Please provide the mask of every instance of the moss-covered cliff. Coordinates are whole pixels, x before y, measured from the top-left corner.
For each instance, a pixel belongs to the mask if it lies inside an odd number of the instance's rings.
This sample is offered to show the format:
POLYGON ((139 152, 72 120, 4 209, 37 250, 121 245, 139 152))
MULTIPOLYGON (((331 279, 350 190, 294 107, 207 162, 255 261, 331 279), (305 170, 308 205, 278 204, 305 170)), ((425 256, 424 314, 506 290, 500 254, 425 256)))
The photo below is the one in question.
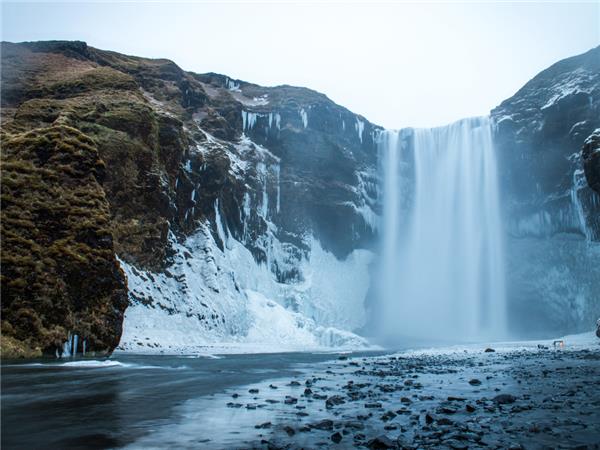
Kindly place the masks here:
POLYGON ((4 195, 21 199, 20 208, 10 205, 3 213, 3 332, 5 349, 21 345, 23 355, 35 352, 53 353, 73 332, 88 339, 88 349, 110 351, 119 341, 121 320, 126 303, 125 284, 114 255, 136 268, 158 273, 169 267, 173 242, 196 232, 200 223, 209 223, 218 245, 217 214, 230 234, 248 247, 257 261, 266 262, 279 281, 302 279, 295 265, 307 250, 306 236, 316 235, 324 247, 343 257, 359 245, 366 245, 374 230, 367 212, 376 207, 373 188, 365 201, 366 185, 374 186, 369 168, 376 165, 374 126, 312 90, 287 86, 265 88, 214 74, 199 75, 184 71, 171 61, 140 58, 92 48, 81 42, 52 41, 14 44, 2 42, 2 111, 4 195), (77 203, 65 163, 51 168, 47 160, 34 159, 44 152, 45 140, 51 142, 54 161, 68 160, 77 170, 81 189, 97 192, 98 200, 77 203), (78 216, 94 217, 98 228, 93 230, 102 251, 78 241, 78 216), (52 184, 52 197, 42 200, 49 187, 39 192, 24 174, 13 171, 13 165, 39 165, 38 178, 52 184), (88 167, 69 153, 75 142, 95 155, 96 162, 88 167), (49 266, 38 265, 38 282, 24 286, 22 275, 31 262, 47 260, 49 266), (270 259, 268 241, 274 238, 284 243, 286 262, 270 259), (76 244, 61 247, 75 261, 81 259, 81 268, 61 258, 52 242, 62 243, 69 235, 76 244), (34 209, 42 201, 57 208, 51 221, 34 209), (95 322, 85 320, 86 315, 107 323, 104 336, 95 322), (31 246, 19 246, 15 236, 34 242, 31 246), (31 223, 12 215, 17 212, 32 216, 31 223), (250 213, 243 212, 249 203, 257 205, 250 213), (93 248, 94 262, 85 252, 93 248), (279 199, 266 205, 266 197, 279 199), (23 140, 32 141, 21 151, 23 140))
POLYGON ((79 335, 89 351, 110 352, 117 345, 121 332, 123 314, 127 304, 126 279, 115 258, 108 202, 101 185, 106 166, 99 158, 95 142, 76 129, 63 125, 54 125, 20 133, 2 132, 1 234, 2 244, 2 357, 41 355, 60 351, 70 332, 79 335))

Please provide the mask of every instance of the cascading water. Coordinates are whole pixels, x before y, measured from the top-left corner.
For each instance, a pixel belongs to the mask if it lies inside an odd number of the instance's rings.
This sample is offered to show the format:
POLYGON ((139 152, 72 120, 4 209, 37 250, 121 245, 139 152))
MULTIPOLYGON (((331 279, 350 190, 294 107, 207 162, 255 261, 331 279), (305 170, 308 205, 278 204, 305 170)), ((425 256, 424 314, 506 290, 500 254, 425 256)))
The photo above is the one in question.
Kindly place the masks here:
POLYGON ((471 118, 444 127, 412 130, 412 143, 409 135, 395 131, 383 132, 380 142, 380 156, 384 179, 383 196, 382 259, 380 291, 379 295, 380 329, 384 338, 391 339, 409 338, 454 341, 464 341, 503 337, 505 333, 505 296, 501 224, 496 163, 492 142, 491 125, 488 118, 471 118))

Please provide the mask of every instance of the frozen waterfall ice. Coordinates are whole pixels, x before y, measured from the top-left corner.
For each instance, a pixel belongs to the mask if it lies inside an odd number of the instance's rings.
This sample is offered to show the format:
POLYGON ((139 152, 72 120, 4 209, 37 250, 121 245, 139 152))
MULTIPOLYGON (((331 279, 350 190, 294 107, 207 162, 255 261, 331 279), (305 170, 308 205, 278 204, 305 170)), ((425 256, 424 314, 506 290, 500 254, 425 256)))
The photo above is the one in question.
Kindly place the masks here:
POLYGON ((468 341, 501 337, 505 335, 506 315, 501 218, 497 174, 490 122, 488 118, 472 118, 459 121, 444 127, 383 132, 380 139, 380 158, 383 174, 383 210, 381 276, 378 307, 380 329, 384 339, 414 338, 424 340, 468 341))

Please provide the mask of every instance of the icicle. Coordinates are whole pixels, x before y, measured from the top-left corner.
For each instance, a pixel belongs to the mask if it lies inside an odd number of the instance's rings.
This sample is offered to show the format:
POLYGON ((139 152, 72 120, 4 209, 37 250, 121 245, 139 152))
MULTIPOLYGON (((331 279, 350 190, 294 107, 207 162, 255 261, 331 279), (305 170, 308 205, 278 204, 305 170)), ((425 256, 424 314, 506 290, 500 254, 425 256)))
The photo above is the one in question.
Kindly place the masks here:
POLYGON ((219 208, 219 200, 218 198, 215 202, 215 220, 217 229, 217 233, 223 244, 225 247, 228 241, 227 235, 222 222, 220 213, 219 208))
POLYGON ((73 335, 72 353, 71 357, 75 357, 77 353, 78 341, 78 335, 76 334, 73 335))
POLYGON ((228 78, 226 78, 226 85, 227 89, 231 91, 235 91, 239 92, 240 90, 240 84, 238 83, 236 83, 232 80, 228 78))
POLYGON ((307 128, 308 122, 308 117, 307 113, 303 107, 299 112, 300 115, 303 123, 304 128, 307 128))
POLYGON ((281 117, 279 113, 276 113, 275 116, 275 124, 277 129, 280 130, 281 117))
POLYGON ((281 193, 280 184, 280 166, 281 165, 277 164, 273 166, 273 171, 275 172, 276 182, 277 197, 276 200, 276 211, 278 215, 280 211, 280 191, 281 193))
POLYGON ((248 192, 244 192, 243 205, 243 210, 244 214, 243 223, 243 229, 244 237, 246 240, 247 234, 248 221, 250 216, 251 211, 250 206, 251 206, 250 202, 251 202, 250 196, 248 192))
POLYGON ((68 335, 67 340, 63 345, 61 356, 62 357, 69 357, 71 356, 72 348, 71 350, 72 344, 72 337, 70 332, 68 332, 68 335))
POLYGON ((360 142, 361 142, 362 144, 363 140, 364 122, 363 122, 357 118, 356 117, 355 130, 357 131, 360 142))
POLYGON ((573 173, 573 184, 570 192, 571 196, 571 200, 576 213, 577 224, 580 230, 584 235, 587 241, 591 241, 591 233, 586 224, 585 215, 578 193, 579 190, 586 185, 583 169, 576 169, 573 173))

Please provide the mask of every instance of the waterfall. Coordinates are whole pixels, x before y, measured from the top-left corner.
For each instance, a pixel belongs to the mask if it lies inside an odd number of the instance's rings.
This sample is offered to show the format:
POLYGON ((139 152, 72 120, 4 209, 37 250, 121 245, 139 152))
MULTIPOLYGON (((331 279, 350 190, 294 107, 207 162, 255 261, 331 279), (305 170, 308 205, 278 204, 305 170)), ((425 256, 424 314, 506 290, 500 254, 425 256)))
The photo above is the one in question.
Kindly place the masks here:
POLYGON ((430 129, 415 129, 410 132, 385 131, 380 140, 380 158, 384 178, 381 281, 379 295, 380 329, 384 338, 409 338, 454 341, 465 341, 503 337, 505 333, 505 296, 502 237, 497 172, 489 118, 474 118, 459 121, 448 126, 430 129))

